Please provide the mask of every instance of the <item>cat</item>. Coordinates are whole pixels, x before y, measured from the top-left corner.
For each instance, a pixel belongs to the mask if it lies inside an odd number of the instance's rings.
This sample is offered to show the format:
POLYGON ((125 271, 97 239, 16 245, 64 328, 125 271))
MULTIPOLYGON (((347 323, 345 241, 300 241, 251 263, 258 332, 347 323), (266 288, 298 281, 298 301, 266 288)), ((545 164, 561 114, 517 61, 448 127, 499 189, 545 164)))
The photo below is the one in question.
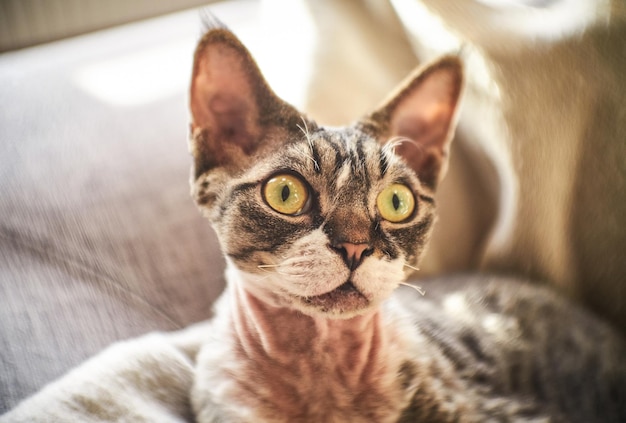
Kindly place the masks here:
POLYGON ((174 333, 156 333, 113 345, 0 417, 2 423, 64 421, 191 421, 199 423, 262 422, 625 422, 626 414, 626 344, 606 323, 547 290, 525 281, 487 275, 463 275, 420 280, 421 289, 406 282, 419 263, 436 219, 436 189, 446 171, 452 135, 463 91, 463 67, 458 57, 446 56, 415 71, 378 109, 346 128, 320 126, 274 95, 245 46, 226 28, 215 24, 202 38, 195 53, 190 93, 191 124, 189 145, 193 158, 191 183, 194 200, 215 229, 227 263, 227 288, 215 305, 215 315, 211 320, 174 333))
POLYGON ((199 351, 191 400, 198 422, 481 422, 493 421, 626 422, 626 345, 606 324, 547 290, 524 281, 479 275, 421 281, 422 294, 402 285, 417 268, 435 221, 435 191, 445 173, 463 87, 463 67, 458 57, 446 56, 416 71, 376 110, 349 127, 329 128, 317 124, 273 94, 248 50, 227 28, 214 25, 200 41, 195 53, 190 98, 190 150, 193 156, 192 196, 216 231, 227 262, 227 288, 216 306, 216 315, 211 324, 211 338, 199 351))

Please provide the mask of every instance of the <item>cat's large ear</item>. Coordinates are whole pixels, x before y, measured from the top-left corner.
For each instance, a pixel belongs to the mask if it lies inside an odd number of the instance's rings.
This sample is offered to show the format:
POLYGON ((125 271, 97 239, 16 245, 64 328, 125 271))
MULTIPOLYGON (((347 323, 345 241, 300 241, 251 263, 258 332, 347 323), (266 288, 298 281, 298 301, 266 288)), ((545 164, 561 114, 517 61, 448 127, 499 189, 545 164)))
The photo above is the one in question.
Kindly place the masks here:
POLYGON ((392 142, 396 145, 394 151, 416 172, 422 183, 434 189, 445 173, 448 159, 449 146, 455 130, 457 110, 463 85, 463 74, 462 65, 458 57, 447 56, 417 71, 408 77, 392 95, 374 112, 359 122, 360 128, 374 136, 382 143, 392 142))
POLYGON ((285 139, 289 131, 296 128, 301 118, 299 112, 276 96, 267 84, 253 58, 240 41, 226 28, 215 28, 209 30, 200 41, 195 53, 190 92, 190 106, 192 118, 190 148, 195 160, 195 178, 216 167, 239 168, 249 163, 255 153, 285 139))

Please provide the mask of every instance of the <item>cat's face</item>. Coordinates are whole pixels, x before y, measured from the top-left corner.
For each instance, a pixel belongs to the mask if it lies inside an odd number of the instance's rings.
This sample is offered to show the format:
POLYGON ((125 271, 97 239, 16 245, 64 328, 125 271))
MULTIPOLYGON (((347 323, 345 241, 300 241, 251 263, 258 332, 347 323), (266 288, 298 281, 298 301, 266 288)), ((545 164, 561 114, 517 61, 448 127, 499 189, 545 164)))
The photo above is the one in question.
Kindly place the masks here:
POLYGON ((298 136, 257 162, 237 177, 225 177, 220 184, 222 188, 210 208, 210 214, 226 254, 236 267, 247 274, 246 280, 256 292, 266 290, 276 295, 281 303, 307 312, 347 316, 375 307, 391 293, 405 277, 425 244, 433 221, 433 201, 431 189, 422 186, 414 171, 402 162, 390 148, 385 148, 374 138, 356 129, 316 129, 298 136))
POLYGON ((312 315, 348 317, 376 308, 404 280, 426 244, 434 218, 433 192, 444 166, 454 113, 460 90, 460 65, 451 59, 416 76, 382 108, 353 126, 339 129, 322 128, 276 97, 267 86, 247 51, 229 31, 219 29, 208 32, 198 47, 192 80, 191 105, 193 118, 191 147, 195 158, 193 189, 196 201, 213 223, 225 254, 232 265, 230 278, 239 280, 248 291, 277 305, 290 307, 312 315), (417 118, 411 109, 422 109, 417 118))

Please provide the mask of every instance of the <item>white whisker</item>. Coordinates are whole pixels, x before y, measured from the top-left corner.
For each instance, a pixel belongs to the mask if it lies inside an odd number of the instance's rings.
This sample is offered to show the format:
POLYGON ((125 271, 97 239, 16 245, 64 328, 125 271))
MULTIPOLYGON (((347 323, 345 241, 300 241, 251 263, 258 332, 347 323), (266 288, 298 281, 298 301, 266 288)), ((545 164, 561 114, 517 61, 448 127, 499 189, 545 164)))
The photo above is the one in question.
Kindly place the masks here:
POLYGON ((382 148, 382 152, 386 158, 385 162, 385 166, 382 173, 386 173, 392 165, 392 164, 396 162, 398 157, 395 153, 395 148, 399 145, 405 142, 412 142, 412 140, 404 137, 397 136, 390 139, 384 144, 382 148))
POLYGON ((300 125, 297 125, 298 127, 303 133, 307 139, 308 140, 310 140, 309 135, 308 126, 304 117, 305 116, 301 116, 301 119, 304 126, 304 130, 300 125))
POLYGON ((313 158, 314 154, 313 143, 310 137, 308 126, 305 119, 301 115, 301 119, 303 123, 304 127, 304 128, 299 125, 296 126, 302 131, 308 142, 310 150, 311 150, 311 156, 307 156, 314 164, 315 169, 316 171, 320 171, 320 167, 318 162, 313 158))
POLYGON ((406 142, 412 144, 416 146, 420 146, 420 144, 414 141, 409 138, 400 136, 397 136, 390 138, 384 146, 383 149, 387 150, 390 149, 393 153, 393 151, 397 146, 402 144, 406 142))
POLYGON ((304 128, 298 124, 296 125, 304 135, 306 138, 310 146, 312 143, 308 133, 308 129, 306 129, 306 123, 304 128))
POLYGON ((404 266, 409 268, 415 271, 420 271, 420 269, 418 268, 405 263, 404 262, 404 266))
POLYGON ((303 277, 307 275, 303 274, 294 274, 286 272, 277 270, 277 268, 281 267, 283 264, 266 264, 264 265, 257 265, 257 268, 263 271, 270 273, 278 274, 283 276, 296 277, 303 277))
POLYGON ((257 265, 257 268, 265 272, 270 273, 276 273, 280 274, 282 273, 277 270, 276 270, 279 266, 280 268, 280 264, 268 264, 264 265, 257 265))
POLYGON ((267 275, 269 276, 262 277, 257 281, 262 282, 267 280, 271 278, 271 275, 267 275))
POLYGON ((316 170, 319 170, 319 165, 315 159, 310 155, 306 154, 303 153, 304 156, 311 160, 314 164, 316 170))
POLYGON ((386 172, 392 164, 396 161, 398 157, 395 150, 398 146, 405 143, 410 144, 421 152, 423 152, 424 148, 422 145, 408 138, 400 136, 396 136, 391 138, 386 142, 382 148, 382 152, 386 157, 386 163, 385 167, 384 172, 386 172))
POLYGON ((415 290, 423 296, 425 296, 426 292, 419 286, 418 286, 403 282, 401 282, 398 284, 409 287, 415 290))

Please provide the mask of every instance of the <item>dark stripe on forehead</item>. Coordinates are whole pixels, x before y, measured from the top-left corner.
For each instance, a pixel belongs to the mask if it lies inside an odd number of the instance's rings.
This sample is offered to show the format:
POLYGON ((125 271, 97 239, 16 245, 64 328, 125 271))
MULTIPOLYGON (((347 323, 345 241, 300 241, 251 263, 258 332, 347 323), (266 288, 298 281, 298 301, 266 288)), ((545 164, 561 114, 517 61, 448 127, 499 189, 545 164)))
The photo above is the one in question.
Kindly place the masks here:
POLYGON ((367 181, 367 170, 365 154, 363 150, 363 140, 360 138, 356 138, 352 137, 346 139, 346 144, 352 144, 347 146, 352 173, 355 176, 360 176, 363 181, 367 181))
POLYGON ((367 159, 363 146, 363 139, 364 138, 360 137, 356 140, 356 158, 357 156, 358 163, 365 173, 365 176, 367 176, 367 159))
POLYGON ((349 158, 351 163, 352 173, 356 175, 359 171, 360 165, 361 164, 360 159, 358 155, 358 150, 353 148, 347 147, 348 148, 349 158))
POLYGON ((372 183, 369 170, 367 153, 366 152, 363 145, 365 140, 364 135, 360 134, 356 142, 356 147, 357 155, 361 169, 362 173, 362 182, 364 186, 366 191, 370 190, 372 183))
POLYGON ((364 164, 366 163, 366 159, 365 154, 363 147, 363 139, 364 138, 360 137, 356 140, 356 148, 357 158, 359 162, 359 164, 364 164))
POLYGON ((336 143, 330 140, 325 137, 321 137, 333 150, 335 154, 335 161, 333 171, 333 175, 336 175, 340 170, 342 166, 345 159, 344 156, 345 153, 340 146, 336 143))
POLYGON ((387 155, 383 149, 379 149, 379 166, 380 176, 381 178, 385 176, 389 167, 390 164, 387 155))

